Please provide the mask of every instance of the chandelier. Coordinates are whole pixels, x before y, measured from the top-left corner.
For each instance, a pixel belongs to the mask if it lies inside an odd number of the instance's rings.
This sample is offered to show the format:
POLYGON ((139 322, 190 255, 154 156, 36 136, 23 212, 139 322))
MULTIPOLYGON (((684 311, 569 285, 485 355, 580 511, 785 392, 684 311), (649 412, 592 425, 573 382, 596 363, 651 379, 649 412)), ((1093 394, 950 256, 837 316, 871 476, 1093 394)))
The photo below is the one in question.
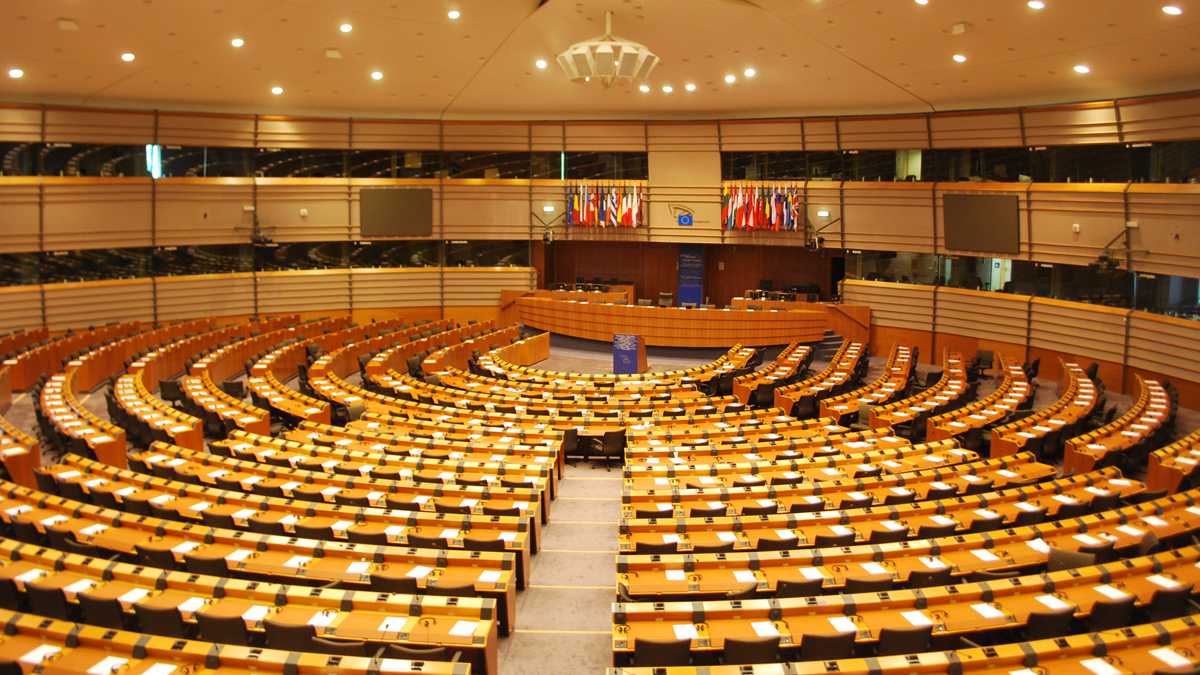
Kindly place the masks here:
POLYGON ((661 60, 644 45, 612 35, 612 12, 608 10, 605 14, 605 34, 572 45, 556 57, 558 62, 572 82, 589 82, 596 80, 609 87, 617 80, 644 80, 661 60))

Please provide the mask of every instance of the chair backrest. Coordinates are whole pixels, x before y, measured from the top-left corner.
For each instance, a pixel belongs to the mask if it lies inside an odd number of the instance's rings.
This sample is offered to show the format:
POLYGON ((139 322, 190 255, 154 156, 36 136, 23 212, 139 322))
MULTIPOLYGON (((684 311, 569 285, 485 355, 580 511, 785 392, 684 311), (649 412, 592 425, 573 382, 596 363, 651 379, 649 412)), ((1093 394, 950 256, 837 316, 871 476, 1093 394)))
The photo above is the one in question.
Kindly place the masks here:
POLYGON ((800 647, 800 660, 807 661, 822 661, 846 658, 852 655, 854 644, 855 632, 824 635, 807 633, 803 635, 800 647))
POLYGON ((371 589, 375 591, 391 593, 414 594, 418 594, 418 587, 416 579, 408 576, 400 576, 371 574, 371 589))
POLYGON ((843 593, 852 593, 875 592, 890 590, 894 585, 894 581, 889 577, 870 578, 856 577, 846 577, 843 593))
POLYGON ((924 626, 902 627, 885 627, 881 629, 879 637, 878 652, 880 656, 921 652, 929 650, 932 629, 931 625, 924 626))
POLYGON ((634 665, 638 667, 651 666, 685 666, 690 664, 690 639, 660 641, 634 638, 634 665))
POLYGON ((1047 639, 1071 633, 1071 625, 1075 610, 1072 606, 1059 609, 1053 610, 1040 610, 1030 613, 1026 621, 1025 636, 1027 640, 1047 639))
POLYGON ((76 596, 85 623, 117 629, 125 629, 124 612, 118 599, 107 597, 102 597, 95 595, 88 591, 82 591, 76 596))
POLYGON ((63 620, 67 620, 71 617, 66 597, 62 589, 57 586, 45 586, 34 580, 26 584, 26 594, 28 598, 31 612, 38 615, 51 617, 63 620))
POLYGON ((249 645, 249 634, 247 630, 245 620, 240 616, 219 616, 207 613, 202 610, 194 614, 199 629, 200 637, 205 640, 216 643, 240 645, 249 645))
POLYGON ((134 609, 137 617, 140 631, 179 638, 188 638, 187 630, 179 610, 174 607, 150 607, 135 602, 134 609))
POLYGON ((753 639, 743 639, 725 638, 722 663, 729 664, 747 664, 772 663, 779 660, 779 654, 780 636, 753 639))
POLYGON ((262 621, 266 635, 267 646, 273 649, 302 652, 313 651, 312 641, 316 631, 312 625, 304 624, 289 624, 277 622, 269 616, 262 621))
POLYGON ((775 593, 775 597, 804 597, 820 595, 822 591, 823 579, 807 579, 803 581, 778 580, 775 593))

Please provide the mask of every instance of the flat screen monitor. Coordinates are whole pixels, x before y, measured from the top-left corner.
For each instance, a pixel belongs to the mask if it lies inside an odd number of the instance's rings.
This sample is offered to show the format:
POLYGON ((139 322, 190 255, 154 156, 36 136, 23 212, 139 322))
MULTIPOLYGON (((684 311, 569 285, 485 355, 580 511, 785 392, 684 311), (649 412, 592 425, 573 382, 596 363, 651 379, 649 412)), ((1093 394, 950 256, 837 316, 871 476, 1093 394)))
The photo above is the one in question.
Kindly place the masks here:
POLYGON ((360 220, 362 236, 366 238, 375 237, 427 237, 433 235, 433 205, 432 188, 362 188, 360 195, 360 220))

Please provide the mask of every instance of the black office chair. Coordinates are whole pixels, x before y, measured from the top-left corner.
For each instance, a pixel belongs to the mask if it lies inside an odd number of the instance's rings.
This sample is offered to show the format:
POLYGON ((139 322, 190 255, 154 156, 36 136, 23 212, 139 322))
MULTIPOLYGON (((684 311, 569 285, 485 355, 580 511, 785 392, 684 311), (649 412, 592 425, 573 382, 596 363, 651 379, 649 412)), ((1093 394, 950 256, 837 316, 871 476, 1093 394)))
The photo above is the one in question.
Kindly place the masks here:
POLYGON ((855 540, 855 534, 852 532, 842 534, 818 534, 814 537, 813 546, 817 548, 851 546, 855 540))
POLYGON ((1118 599, 1100 599, 1093 603, 1091 611, 1086 620, 1088 630, 1094 632, 1123 627, 1131 624, 1136 597, 1131 594, 1126 597, 1118 599))
POLYGON ((891 590, 894 586, 894 580, 889 577, 877 576, 879 577, 846 577, 843 592, 848 594, 872 592, 879 592, 891 590))
POLYGON ((1033 640, 1052 638, 1072 633, 1072 623, 1075 611, 1073 606, 1054 610, 1038 610, 1033 612, 1028 616, 1023 634, 1024 639, 1028 641, 1033 640))
POLYGON ((1192 584, 1181 584, 1177 587, 1172 589, 1156 589, 1153 593, 1145 611, 1149 621, 1156 622, 1174 618, 1181 616, 1188 612, 1188 602, 1192 589, 1192 584))
POLYGON ((803 581, 778 580, 776 587, 775 597, 806 597, 818 595, 822 594, 823 579, 807 579, 803 581))
POLYGON ((656 666, 683 666, 690 665, 691 659, 691 641, 687 639, 661 641, 634 638, 634 644, 633 665, 637 667, 656 666))
POLYGON ((63 620, 73 620, 74 617, 64 592, 59 586, 46 585, 38 580, 27 582, 25 586, 31 613, 63 620))
POLYGON ((203 608, 194 613, 200 638, 207 641, 221 644, 250 645, 250 634, 246 626, 245 620, 240 616, 221 616, 205 611, 203 608))
POLYGON ((677 545, 674 543, 657 543, 651 542, 639 541, 635 543, 635 554, 675 554, 677 551, 677 545))
POLYGON ((744 639, 725 638, 721 662, 725 664, 753 664, 778 662, 779 657, 780 636, 753 639, 744 639))
POLYGON ((120 630, 128 628, 128 620, 120 602, 114 598, 100 597, 91 590, 79 592, 76 596, 83 619, 86 623, 120 630))
POLYGON ((938 570, 914 570, 910 572, 907 580, 909 588, 921 588, 935 586, 943 586, 950 585, 953 581, 951 570, 948 566, 938 570))
POLYGON ((768 537, 761 537, 757 540, 756 549, 759 551, 779 551, 793 549, 796 545, 794 539, 779 539, 768 537))
POLYGON ((1052 572, 1088 566, 1095 564, 1096 559, 1093 554, 1067 550, 1052 547, 1048 555, 1047 566, 1047 571, 1052 572))
POLYGON ((178 609, 174 607, 148 607, 135 602, 134 609, 140 631, 154 634, 183 639, 189 639, 190 631, 185 623, 178 609))
POLYGON ((824 661, 848 658, 853 654, 854 643, 856 632, 851 632, 832 634, 817 634, 805 632, 801 640, 799 660, 804 661, 824 661))
POLYGON ((877 653, 880 656, 915 653, 928 651, 930 647, 932 628, 931 624, 926 626, 916 626, 904 628, 884 627, 880 630, 877 653))

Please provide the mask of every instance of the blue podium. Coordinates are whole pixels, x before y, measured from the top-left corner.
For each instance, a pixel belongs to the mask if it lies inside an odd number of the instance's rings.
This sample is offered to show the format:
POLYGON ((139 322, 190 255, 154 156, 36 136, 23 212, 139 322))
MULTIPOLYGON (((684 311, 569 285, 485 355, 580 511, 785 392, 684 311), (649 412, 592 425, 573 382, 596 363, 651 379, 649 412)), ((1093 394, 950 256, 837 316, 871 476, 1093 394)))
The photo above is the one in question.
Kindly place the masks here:
POLYGON ((614 334, 612 346, 613 352, 613 374, 632 374, 645 372, 647 368, 646 350, 643 338, 639 335, 623 334, 614 334))

